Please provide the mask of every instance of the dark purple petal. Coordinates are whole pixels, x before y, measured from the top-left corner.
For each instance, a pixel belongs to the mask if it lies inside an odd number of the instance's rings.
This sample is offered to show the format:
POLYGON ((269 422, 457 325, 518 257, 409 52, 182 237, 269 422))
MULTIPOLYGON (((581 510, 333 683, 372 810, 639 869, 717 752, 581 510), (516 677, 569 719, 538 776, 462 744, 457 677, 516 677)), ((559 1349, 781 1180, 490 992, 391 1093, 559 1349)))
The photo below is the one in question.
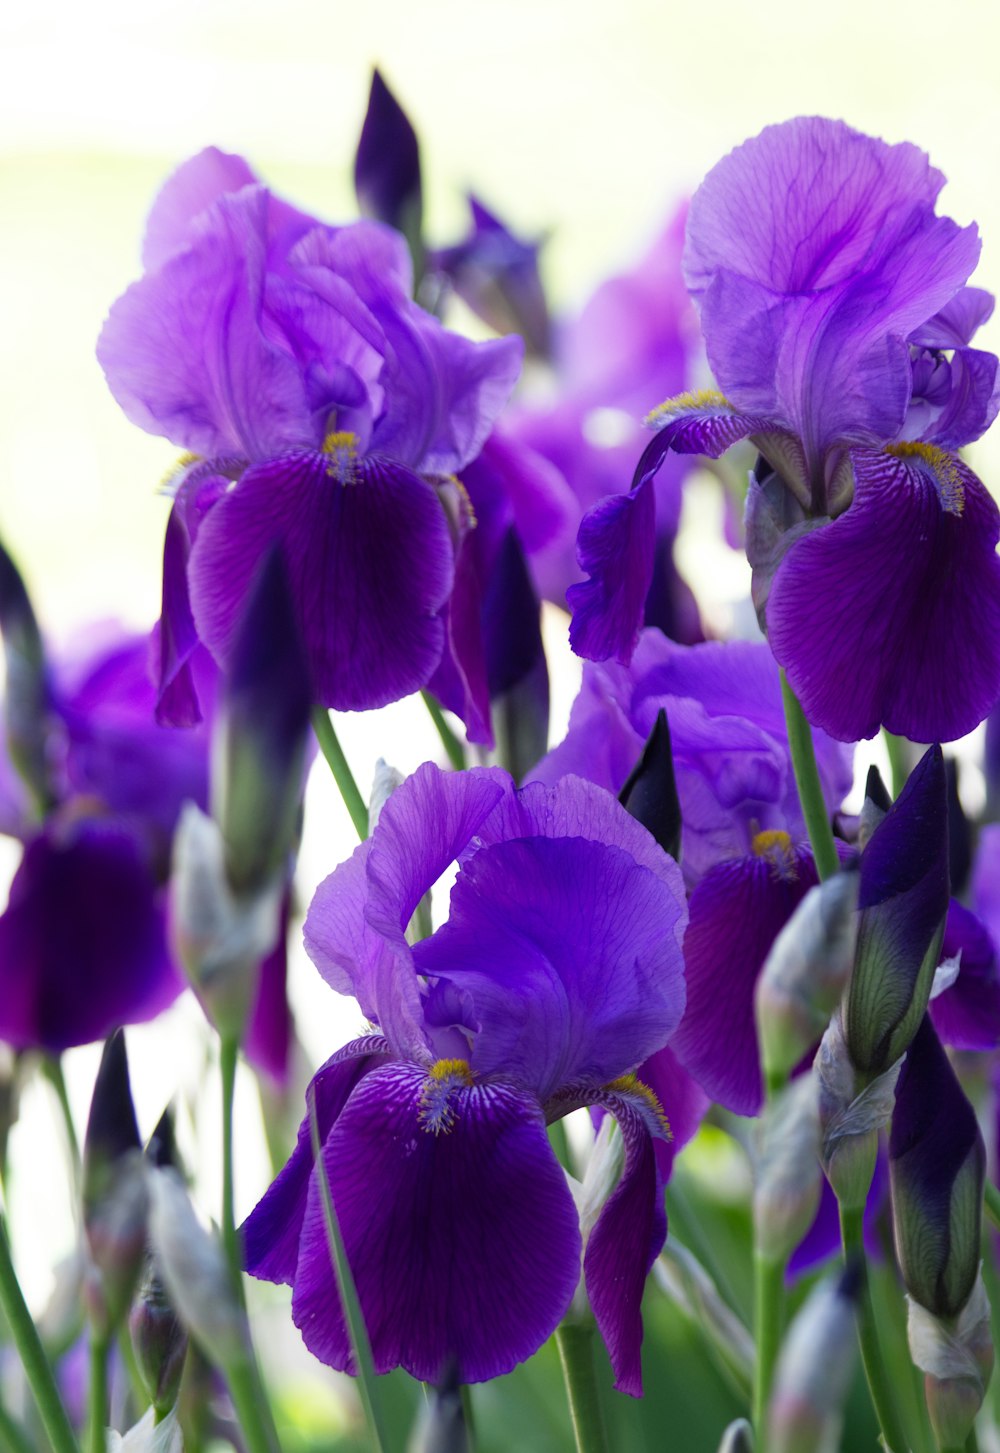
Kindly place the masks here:
MULTIPOLYGON (((766 434, 781 427, 766 417, 748 414, 735 409, 719 392, 705 391, 696 394, 687 393, 668 400, 650 413, 645 423, 657 432, 660 448, 684 454, 699 454, 717 459, 733 445, 751 434, 766 434)), ((653 463, 654 454, 647 463, 653 463)))
POLYGON ((44 832, 30 841, 11 887, 7 909, 0 917, 0 1037, 17 1049, 40 1048, 54 1053, 106 1037, 115 1027, 152 1018, 175 999, 185 985, 167 953, 162 907, 143 844, 128 828, 112 820, 67 821, 50 823, 44 832))
POLYGON ((995 549, 1000 532, 1000 513, 981 483, 964 464, 930 445, 898 445, 893 453, 854 451, 855 499, 843 516, 795 541, 776 574, 767 604, 768 639, 810 721, 845 742, 873 736, 881 726, 917 741, 952 740, 972 730, 988 713, 1000 693, 1000 566, 995 549))
POLYGON ((313 693, 322 704, 341 710, 365 710, 397 700, 426 683, 440 658, 444 632, 439 613, 453 586, 453 550, 446 518, 432 487, 403 466, 375 457, 356 460, 345 442, 345 458, 305 451, 253 468, 213 509, 201 526, 189 568, 193 610, 200 636, 221 661, 229 659, 240 613, 260 561, 274 543, 281 546, 313 678, 313 693))
MULTIPOLYGON (((325 1142, 323 1160, 378 1373, 401 1365, 416 1378, 435 1383, 450 1364, 462 1382, 478 1382, 502 1375, 536 1351, 565 1314, 579 1277, 580 1243, 576 1212, 563 1174, 550 1149, 538 1103, 507 1084, 472 1083, 446 1088, 415 1067, 400 1065, 373 1070, 356 1089, 325 1142), (428 1117, 443 1094, 436 1125, 428 1117)), ((292 1311, 307 1346, 322 1361, 340 1370, 353 1370, 350 1345, 336 1289, 317 1174, 312 1175, 294 1285, 292 1311)))
POLYGON ((412 231, 419 233, 422 190, 418 140, 416 134, 407 116, 376 68, 373 72, 367 109, 355 157, 354 176, 355 189, 362 212, 397 229, 407 235, 412 231))
POLYGON ((235 455, 258 461, 287 448, 312 446, 317 440, 316 425, 297 361, 268 337, 264 324, 264 292, 271 199, 262 187, 224 195, 201 221, 196 244, 170 257, 162 267, 133 284, 113 306, 98 341, 98 357, 115 397, 133 424, 206 458, 235 455))
POLYGON ((944 1043, 959 1050, 991 1050, 1000 1046, 1000 972, 997 961, 997 950, 987 928, 974 914, 953 899, 949 907, 941 953, 942 962, 961 955, 958 977, 953 985, 930 1002, 930 1015, 937 1033, 944 1043))
POLYGON ((287 959, 290 895, 286 893, 277 943, 260 965, 257 987, 242 1047, 248 1060, 258 1072, 265 1075, 279 1087, 287 1088, 291 1068, 290 1059, 294 1034, 293 1020, 287 994, 287 959))
POLYGON ((577 556, 580 567, 591 578, 569 588, 565 596, 573 615, 570 627, 571 645, 576 654, 590 660, 605 660, 612 657, 627 663, 634 652, 642 623, 646 598, 652 580, 654 557, 655 498, 651 473, 642 474, 629 493, 607 497, 584 516, 578 533, 577 556))
POLYGON ((230 486, 230 480, 212 470, 206 475, 203 467, 195 467, 180 485, 168 520, 164 544, 161 614, 154 640, 154 656, 158 686, 156 718, 159 725, 185 728, 195 726, 204 718, 192 675, 191 657, 200 641, 191 611, 187 571, 190 555, 202 519, 230 486))
MULTIPOLYGON (((245 1267, 250 1274, 264 1280, 293 1285, 309 1187, 314 1164, 310 1117, 308 1113, 299 1128, 296 1145, 287 1163, 241 1228, 245 1267)), ((387 1058, 388 1046, 379 1036, 365 1036, 344 1046, 321 1067, 311 1081, 307 1094, 314 1106, 320 1141, 324 1144, 355 1087, 365 1075, 387 1058)))
POLYGON ((490 693, 487 675, 483 626, 483 591, 489 577, 483 573, 479 521, 462 502, 460 536, 455 561, 454 584, 445 614, 446 632, 442 657, 428 687, 438 701, 463 721, 468 742, 492 748, 494 744, 490 711, 490 693))
POLYGON ((773 942, 807 891, 819 880, 809 850, 786 848, 779 842, 763 845, 761 854, 724 862, 708 871, 691 895, 690 920, 684 943, 688 1007, 670 1048, 712 1099, 738 1114, 756 1115, 762 1106, 763 1088, 754 1012, 754 994, 758 976, 773 942))
POLYGON ((673 889, 619 848, 574 838, 537 837, 482 847, 464 864, 453 889, 449 922, 413 949, 419 973, 443 977, 470 996, 480 1028, 470 1060, 477 1073, 505 1073, 544 1100, 571 1081, 600 1085, 633 1068, 666 1042, 681 1017, 684 1003, 683 964, 676 937, 685 912, 673 889))
POLYGON ((642 1331, 641 1303, 646 1277, 666 1238, 667 1227, 661 1182, 653 1149, 665 1132, 656 1106, 640 1085, 626 1082, 607 1087, 597 1102, 614 1114, 620 1128, 625 1149, 625 1163, 620 1182, 604 1206, 587 1242, 584 1260, 586 1288, 596 1321, 607 1346, 618 1391, 637 1397, 642 1395, 641 1347, 642 1331))

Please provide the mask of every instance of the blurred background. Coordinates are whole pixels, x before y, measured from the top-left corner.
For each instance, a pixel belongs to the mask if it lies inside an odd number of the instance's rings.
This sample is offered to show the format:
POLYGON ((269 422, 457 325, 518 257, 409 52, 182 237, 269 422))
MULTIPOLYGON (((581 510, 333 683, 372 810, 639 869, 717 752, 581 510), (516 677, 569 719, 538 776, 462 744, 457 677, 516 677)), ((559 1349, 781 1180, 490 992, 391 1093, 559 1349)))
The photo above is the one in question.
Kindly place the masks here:
MULTIPOLYGON (((996 74, 1000 14, 990 0, 956 0, 947 13, 901 0, 855 0, 821 8, 790 0, 717 0, 709 7, 672 7, 643 0, 569 4, 566 0, 370 0, 354 6, 294 0, 39 0, 0 8, 0 534, 20 563, 46 629, 64 639, 83 621, 112 616, 144 629, 158 613, 162 536, 169 503, 157 490, 177 451, 130 426, 106 390, 93 347, 107 307, 137 273, 145 215, 160 184, 183 159, 209 143, 243 154, 274 189, 333 222, 353 219, 352 162, 374 63, 382 69, 422 139, 426 231, 432 243, 454 242, 466 230, 465 190, 472 188, 523 236, 549 235, 543 267, 555 313, 573 312, 602 278, 631 264, 718 156, 765 125, 806 111, 842 117, 861 130, 921 145, 949 178, 941 207, 961 222, 979 221, 984 243, 977 283, 1000 289, 1000 97, 996 74)), ((659 1343, 674 1372, 650 1377, 660 1423, 687 1453, 718 1433, 727 1392, 695 1344, 681 1344, 672 1323, 659 1343)), ((184 1002, 156 1029, 131 1031, 141 1126, 148 1131, 175 1083, 201 1084, 205 1058, 189 1032, 199 1013, 184 1002)), ((29 1104, 13 1145, 26 1164, 14 1220, 29 1296, 39 1306, 52 1289, 51 1248, 70 1249, 74 1226, 55 1195, 40 1203, 30 1185, 39 1145, 29 1104)), ((412 702, 342 724, 342 740, 363 788, 380 754, 407 772, 439 750, 427 713, 412 702)), ((300 883, 302 902, 353 846, 350 824, 320 763, 311 787, 300 883)), ((337 1002, 300 958, 293 965, 293 989, 307 1058, 314 1067, 356 1027, 357 1012, 337 1002)), ((559 1448, 567 1430, 539 1432, 551 1383, 544 1359, 520 1374, 521 1403, 496 1389, 483 1393, 486 1420, 513 1406, 533 1408, 520 1448, 559 1448)), ((746 591, 745 564, 695 549, 681 560, 698 595, 725 602, 746 591)), ((546 618, 555 679, 552 740, 560 737, 579 676, 565 643, 565 618, 553 609, 546 618)), ((268 1177, 260 1135, 249 1135, 236 1186, 240 1215, 253 1206, 268 1177)), ((97 1057, 86 1049, 68 1056, 67 1072, 80 1119, 85 1113, 97 1057)), ((987 481, 1000 480, 1000 433, 970 449, 970 461, 987 481)), ((711 1163, 702 1174, 735 1203, 744 1189, 730 1161, 711 1163)), ((205 1205, 217 1205, 218 1169, 210 1148, 197 1164, 205 1205)), ((322 1377, 310 1393, 320 1428, 334 1416, 322 1377)), ((655 1447, 636 1420, 622 1448, 655 1447)), ((17 857, 0 843, 0 894, 17 857)), ((253 1087, 241 1085, 244 1124, 257 1114, 253 1087)), ((993 321, 980 336, 985 348, 1000 349, 1000 325, 993 321)), ((203 1146, 217 1145, 211 1100, 203 1146)))

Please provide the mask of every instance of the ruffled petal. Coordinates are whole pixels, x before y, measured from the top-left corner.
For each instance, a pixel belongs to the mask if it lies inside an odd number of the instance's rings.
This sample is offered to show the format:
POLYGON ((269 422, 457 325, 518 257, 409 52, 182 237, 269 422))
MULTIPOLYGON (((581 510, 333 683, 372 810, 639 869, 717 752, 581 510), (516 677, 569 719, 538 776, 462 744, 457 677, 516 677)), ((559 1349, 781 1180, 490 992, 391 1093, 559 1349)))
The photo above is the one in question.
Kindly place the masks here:
POLYGON ((1000 391, 998 387, 998 370, 1000 362, 994 354, 970 348, 956 349, 950 364, 944 365, 948 375, 948 389, 946 399, 941 407, 931 410, 919 429, 914 429, 908 416, 906 437, 917 437, 952 452, 979 438, 994 421, 1000 408, 1000 391))
MULTIPOLYGON (((314 1164, 311 1122, 308 1114, 300 1125, 296 1145, 285 1166, 240 1229, 246 1271, 259 1279, 293 1285, 309 1187, 314 1164)), ((389 1055, 388 1044, 379 1036, 365 1036, 344 1046, 317 1071, 307 1091, 307 1100, 313 1104, 321 1143, 325 1143, 358 1082, 389 1055)))
POLYGON ((958 977, 953 985, 931 1001, 929 1011, 936 1030, 943 1042, 956 1049, 984 1051, 1000 1047, 1000 976, 996 948, 988 930, 976 915, 953 900, 949 907, 941 953, 942 962, 961 955, 958 977))
POLYGON ((444 633, 440 613, 453 583, 453 550, 446 518, 432 487, 403 466, 375 457, 343 462, 323 453, 301 452, 252 468, 203 521, 191 558, 189 573, 193 612, 200 636, 221 661, 228 659, 246 595, 265 554, 274 543, 281 544, 318 701, 340 710, 365 710, 397 700, 426 683, 440 658, 444 633))
POLYGON ((994 311, 995 301, 992 294, 978 287, 968 286, 963 288, 935 315, 920 325, 909 335, 908 342, 921 347, 944 350, 968 346, 979 327, 988 321, 994 311))
POLYGON ((652 473, 641 474, 628 494, 608 496, 585 515, 580 526, 577 543, 578 566, 591 578, 567 589, 566 600, 572 612, 570 639, 573 652, 589 660, 605 660, 612 657, 627 663, 635 650, 643 620, 645 601, 652 581, 655 543, 655 498, 652 473))
POLYGON ((156 719, 160 725, 185 728, 197 726, 203 715, 192 673, 191 659, 199 640, 191 609, 187 572, 190 555, 201 521, 229 488, 231 481, 223 475, 197 467, 181 483, 168 519, 164 545, 161 614, 154 636, 154 659, 157 681, 156 719))
POLYGON ((778 850, 722 863, 711 869, 694 890, 684 948, 687 973, 687 1007, 681 1025, 671 1041, 671 1050, 713 1099, 739 1115, 757 1115, 762 1105, 763 1089, 754 1010, 754 993, 758 977, 773 942, 806 892, 819 881, 808 849, 778 850))
MULTIPOLYGON (((564 1316, 579 1277, 580 1239, 575 1208, 562 1171, 551 1152, 538 1103, 509 1085, 484 1083, 445 1085, 412 1066, 398 1065, 374 1070, 357 1087, 324 1144, 323 1162, 378 1373, 401 1365, 416 1378, 435 1383, 449 1367, 461 1382, 479 1382, 504 1374, 536 1351, 564 1316)), ((294 1283, 292 1311, 307 1346, 320 1360, 340 1370, 354 1370, 332 1268, 318 1175, 313 1173, 294 1283)))
POLYGON ((685 911, 671 887, 621 849, 576 838, 535 837, 480 848, 463 866, 452 892, 449 922, 413 949, 420 974, 442 977, 469 994, 480 1028, 470 1057, 479 1073, 503 1073, 544 1099, 571 1081, 600 1085, 633 1068, 667 1041, 679 1021, 684 1005, 683 963, 676 937, 685 911))
POLYGON ((209 146, 181 165, 161 188, 148 217, 141 259, 146 271, 159 267, 191 240, 193 223, 223 195, 256 184, 258 180, 244 158, 209 146))
POLYGON ((116 1026, 151 1019, 176 998, 185 986, 167 951, 162 906, 141 839, 122 824, 107 820, 52 822, 29 843, 11 887, 7 909, 0 917, 0 1037, 17 1049, 39 1048, 54 1053, 106 1037, 116 1026))
POLYGON ((1000 694, 1000 566, 995 549, 1000 532, 998 508, 974 474, 961 462, 927 445, 897 445, 895 453, 854 452, 855 499, 843 516, 795 541, 778 570, 767 603, 767 634, 776 659, 783 666, 809 720, 844 742, 874 736, 881 726, 916 741, 952 740, 969 732, 987 715, 1000 694))
POLYGON ((625 1164, 618 1186, 607 1201, 587 1241, 584 1262, 585 1283, 595 1319, 608 1349, 618 1391, 637 1397, 642 1395, 641 1347, 643 1330, 641 1304, 647 1274, 663 1245, 667 1229, 661 1183, 653 1147, 664 1133, 655 1108, 640 1087, 609 1086, 596 1101, 616 1116, 625 1146, 625 1164))

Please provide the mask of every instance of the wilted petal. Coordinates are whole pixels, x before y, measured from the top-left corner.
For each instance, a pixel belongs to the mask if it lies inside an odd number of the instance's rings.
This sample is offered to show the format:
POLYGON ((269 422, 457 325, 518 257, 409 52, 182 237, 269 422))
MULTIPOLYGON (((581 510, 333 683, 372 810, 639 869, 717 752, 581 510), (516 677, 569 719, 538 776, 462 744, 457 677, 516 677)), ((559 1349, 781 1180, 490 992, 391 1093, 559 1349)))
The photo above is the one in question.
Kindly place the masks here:
POLYGON ((365 710, 397 700, 426 683, 440 658, 444 632, 439 613, 453 587, 453 550, 446 519, 432 487, 405 467, 377 457, 339 460, 322 453, 301 452, 252 468, 212 510, 199 531, 189 570, 193 609, 200 636, 221 661, 229 659, 242 607, 261 560, 274 543, 281 546, 318 701, 340 710, 365 710))
MULTIPOLYGON (((357 1088, 325 1142, 323 1162, 378 1372, 401 1365, 415 1377, 434 1383, 451 1363, 463 1382, 483 1381, 503 1374, 536 1351, 565 1313, 579 1277, 580 1243, 576 1212, 562 1172, 550 1149, 538 1103, 509 1085, 472 1083, 451 1089, 448 1122, 437 1131, 427 1122, 428 1075, 414 1066, 399 1065, 373 1070, 357 1088)), ((352 1369, 350 1343, 339 1306, 318 1177, 312 1175, 293 1292, 293 1317, 308 1347, 324 1363, 343 1370, 352 1369)))
POLYGON ((881 726, 917 741, 952 740, 969 732, 988 714, 1000 692, 1000 566, 995 549, 1000 532, 1000 513, 981 483, 964 464, 929 445, 900 445, 892 454, 854 450, 855 498, 848 510, 832 523, 813 530, 793 544, 775 576, 767 604, 768 639, 810 721, 845 742, 873 736, 881 726))

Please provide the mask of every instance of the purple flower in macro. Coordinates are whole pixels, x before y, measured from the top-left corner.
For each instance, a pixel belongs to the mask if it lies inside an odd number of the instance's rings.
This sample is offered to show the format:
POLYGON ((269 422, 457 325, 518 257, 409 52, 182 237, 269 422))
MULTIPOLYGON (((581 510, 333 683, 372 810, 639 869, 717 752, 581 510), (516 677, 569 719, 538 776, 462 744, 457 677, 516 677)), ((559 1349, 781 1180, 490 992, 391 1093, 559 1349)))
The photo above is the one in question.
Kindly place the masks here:
POLYGON ((197 717, 186 664, 198 638, 225 665, 249 587, 266 552, 277 543, 283 552, 318 702, 339 709, 361 710, 389 703, 428 683, 445 646, 444 612, 453 587, 455 546, 438 485, 476 458, 518 375, 522 346, 516 338, 476 344, 447 331, 411 300, 411 266, 403 238, 375 221, 334 228, 291 208, 260 185, 242 159, 209 149, 182 166, 153 204, 144 251, 146 274, 113 305, 97 349, 113 392, 132 421, 198 456, 180 472, 165 551, 160 715, 174 722, 197 717))
MULTIPOLYGON (((661 1108, 630 1072, 668 1040, 683 1013, 684 989, 680 944, 687 915, 678 867, 609 794, 576 779, 518 790, 498 768, 446 775, 428 763, 391 795, 372 837, 318 889, 306 921, 306 949, 331 987, 354 996, 377 1031, 341 1049, 316 1075, 307 1095, 316 1113, 325 1169, 379 1372, 398 1365, 431 1382, 456 1361, 461 1381, 481 1381, 506 1372, 537 1349, 566 1313, 580 1276, 581 1240, 574 1202, 547 1140, 545 1122, 589 1103, 617 1116, 625 1145, 625 1170, 587 1241, 582 1265, 592 1309, 609 1349, 619 1389, 640 1392, 641 1288, 666 1231, 653 1141, 664 1133, 661 1108), (446 924, 411 948, 405 930, 423 895, 455 858, 459 866, 446 924)), ((306 1120, 291 1159, 242 1228, 250 1273, 292 1286, 292 1317, 314 1355, 335 1368, 351 1370, 350 1346, 331 1270, 320 1183, 306 1120)))
POLYGON ((997 358, 969 345, 993 305, 989 295, 965 285, 979 257, 978 234, 933 211, 944 179, 911 144, 892 146, 822 118, 800 118, 764 131, 728 155, 710 173, 690 204, 684 274, 700 312, 708 356, 722 393, 680 394, 649 418, 657 433, 639 462, 630 493, 597 505, 581 526, 580 557, 591 578, 572 592, 574 648, 587 657, 630 656, 652 570, 651 493, 654 477, 668 452, 717 455, 748 436, 766 461, 751 481, 747 518, 755 598, 772 646, 810 720, 844 741, 873 736, 881 725, 919 741, 950 739, 970 731, 990 710, 1000 691, 1000 514, 985 488, 953 451, 981 436, 998 412, 997 358))

